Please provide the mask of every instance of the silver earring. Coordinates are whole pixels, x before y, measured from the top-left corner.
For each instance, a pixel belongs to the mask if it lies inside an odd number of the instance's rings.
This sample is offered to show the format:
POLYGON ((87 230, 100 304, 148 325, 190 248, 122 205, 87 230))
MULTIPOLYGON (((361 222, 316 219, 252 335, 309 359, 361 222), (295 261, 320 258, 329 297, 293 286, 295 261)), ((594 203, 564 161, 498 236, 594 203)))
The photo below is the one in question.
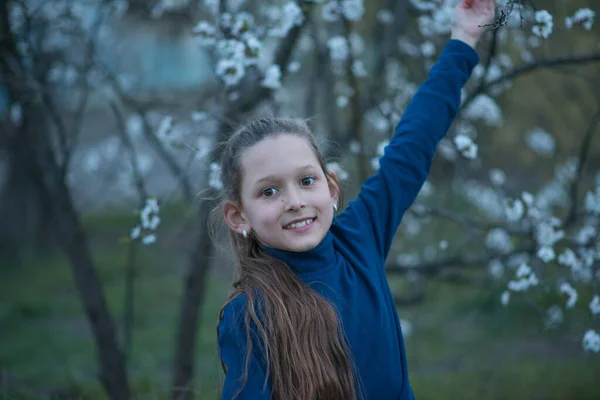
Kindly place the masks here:
POLYGON ((333 206, 334 212, 337 212, 338 209, 337 204, 334 203, 333 206))
POLYGON ((246 240, 248 237, 248 233, 246 229, 244 229, 242 233, 243 236, 246 240))

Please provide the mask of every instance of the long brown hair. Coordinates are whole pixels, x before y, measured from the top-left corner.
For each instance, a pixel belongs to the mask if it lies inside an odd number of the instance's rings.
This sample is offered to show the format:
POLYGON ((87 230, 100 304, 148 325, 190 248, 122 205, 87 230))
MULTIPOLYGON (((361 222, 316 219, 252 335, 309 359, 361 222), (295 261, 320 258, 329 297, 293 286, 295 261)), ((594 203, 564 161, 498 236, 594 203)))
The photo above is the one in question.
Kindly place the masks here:
MULTIPOLYGON (((358 386, 350 351, 336 311, 331 303, 312 289, 293 273, 289 266, 266 252, 252 233, 246 238, 229 229, 229 237, 237 260, 236 279, 233 284, 234 291, 221 310, 221 316, 226 305, 240 295, 246 296, 247 304, 244 317, 246 333, 247 362, 253 350, 252 337, 258 334, 267 365, 267 378, 271 378, 271 397, 277 400, 347 400, 357 398, 358 386)), ((221 162, 221 178, 224 198, 242 206, 240 190, 243 174, 240 158, 244 151, 266 138, 284 133, 296 135, 305 139, 314 151, 322 170, 326 171, 325 161, 307 124, 302 120, 287 118, 263 118, 251 122, 237 130, 225 144, 221 162)), ((249 363, 245 362, 240 392, 247 380, 249 363)), ((222 212, 220 207, 213 210, 213 217, 222 212)), ((329 183, 331 178, 325 173, 329 183)))

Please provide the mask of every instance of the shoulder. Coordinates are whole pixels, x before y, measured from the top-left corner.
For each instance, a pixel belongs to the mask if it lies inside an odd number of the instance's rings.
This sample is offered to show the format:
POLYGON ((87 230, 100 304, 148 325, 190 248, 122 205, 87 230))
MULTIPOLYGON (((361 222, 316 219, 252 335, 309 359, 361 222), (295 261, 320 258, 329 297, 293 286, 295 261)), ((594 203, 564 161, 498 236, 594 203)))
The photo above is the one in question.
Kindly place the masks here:
POLYGON ((246 293, 240 293, 235 295, 226 302, 221 312, 218 327, 218 335, 220 336, 227 333, 237 333, 241 330, 245 330, 246 326, 246 321, 248 321, 252 329, 255 329, 254 318, 247 314, 250 307, 255 312, 249 314, 261 318, 261 314, 259 305, 261 297, 259 293, 256 293, 252 298, 246 293))
POLYGON ((221 312, 219 320, 219 329, 224 328, 228 328, 237 326, 244 321, 244 316, 246 312, 248 305, 248 297, 245 293, 241 293, 236 295, 225 303, 221 312))

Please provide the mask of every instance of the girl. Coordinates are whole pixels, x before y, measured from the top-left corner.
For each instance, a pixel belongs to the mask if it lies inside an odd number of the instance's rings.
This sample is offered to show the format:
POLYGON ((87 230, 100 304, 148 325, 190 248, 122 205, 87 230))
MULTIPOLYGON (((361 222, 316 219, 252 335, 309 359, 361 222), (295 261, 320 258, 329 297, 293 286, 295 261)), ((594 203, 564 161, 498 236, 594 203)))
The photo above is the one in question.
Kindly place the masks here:
POLYGON ((474 47, 484 28, 494 17, 495 0, 461 0, 454 10, 451 37, 429 76, 409 104, 380 162, 380 169, 364 183, 358 196, 340 215, 335 216, 340 198, 340 185, 334 173, 326 172, 325 163, 306 124, 292 119, 263 119, 249 123, 230 138, 224 150, 221 172, 225 198, 221 208, 228 227, 238 266, 234 292, 223 308, 217 330, 221 361, 226 374, 222 399, 334 400, 365 399, 414 399, 408 376, 404 342, 395 306, 387 281, 384 267, 393 237, 405 210, 412 204, 427 176, 436 146, 449 128, 459 107, 461 90, 479 59, 474 47))

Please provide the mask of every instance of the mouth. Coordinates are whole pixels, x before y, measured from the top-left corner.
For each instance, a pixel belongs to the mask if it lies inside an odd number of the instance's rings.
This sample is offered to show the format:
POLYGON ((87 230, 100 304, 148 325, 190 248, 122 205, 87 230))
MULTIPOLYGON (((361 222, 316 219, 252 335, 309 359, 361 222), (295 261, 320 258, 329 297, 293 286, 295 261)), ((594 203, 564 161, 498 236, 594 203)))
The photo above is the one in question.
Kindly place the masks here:
POLYGON ((315 220, 316 220, 316 216, 312 218, 308 218, 303 220, 298 220, 284 226, 283 228, 284 230, 303 231, 307 229, 311 226, 312 226, 315 220))

